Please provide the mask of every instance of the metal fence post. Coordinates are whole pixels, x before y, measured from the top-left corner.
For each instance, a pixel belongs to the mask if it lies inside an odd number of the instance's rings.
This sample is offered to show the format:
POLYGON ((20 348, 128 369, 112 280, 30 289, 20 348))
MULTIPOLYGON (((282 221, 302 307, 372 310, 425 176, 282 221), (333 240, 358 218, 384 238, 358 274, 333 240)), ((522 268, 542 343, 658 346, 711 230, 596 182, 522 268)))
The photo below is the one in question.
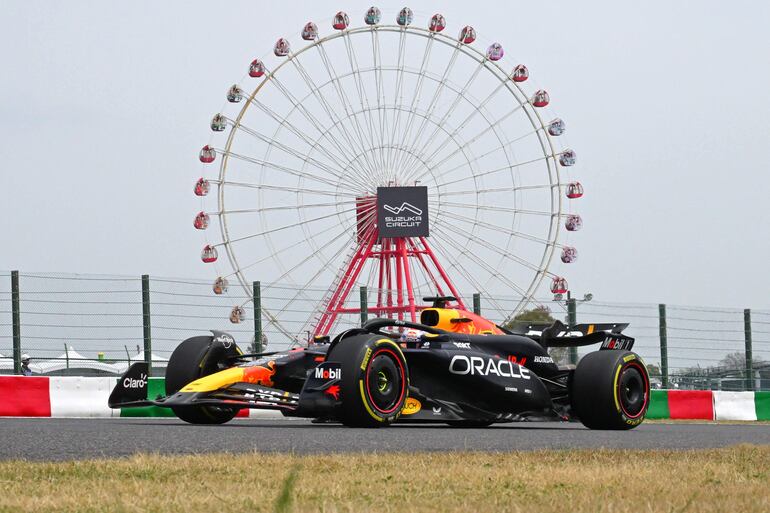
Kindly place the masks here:
POLYGON ((474 293, 473 296, 473 310, 474 314, 479 315, 481 315, 481 310, 480 293, 474 293))
POLYGON ((254 353, 260 353, 263 351, 262 340, 263 335, 261 317, 261 281, 253 281, 253 297, 254 319, 254 353))
POLYGON ((12 325, 14 373, 21 374, 21 335, 20 312, 19 289, 19 271, 11 271, 11 278, 12 304, 12 325))
POLYGON ((745 346, 745 357, 746 379, 746 390, 750 391, 754 390, 753 356, 752 351, 751 309, 744 309, 744 324, 745 346))
MULTIPOLYGON (((567 301, 568 313, 568 323, 570 328, 574 327, 577 323, 576 314, 576 300, 570 297, 567 301)), ((576 365, 578 361, 578 356, 577 347, 569 347, 569 360, 571 364, 576 365)))
POLYGON ((144 357, 148 367, 148 377, 152 375, 152 355, 151 332, 150 298, 150 290, 149 275, 141 275, 142 293, 143 325, 144 357))
POLYGON ((667 346, 667 329, 666 308, 666 304, 659 304, 659 329, 660 345, 661 367, 660 365, 661 374, 662 389, 668 389, 669 385, 669 372, 667 346))
POLYGON ((367 303, 368 301, 367 286, 360 286, 360 310, 361 326, 363 327, 368 320, 368 307, 367 303))

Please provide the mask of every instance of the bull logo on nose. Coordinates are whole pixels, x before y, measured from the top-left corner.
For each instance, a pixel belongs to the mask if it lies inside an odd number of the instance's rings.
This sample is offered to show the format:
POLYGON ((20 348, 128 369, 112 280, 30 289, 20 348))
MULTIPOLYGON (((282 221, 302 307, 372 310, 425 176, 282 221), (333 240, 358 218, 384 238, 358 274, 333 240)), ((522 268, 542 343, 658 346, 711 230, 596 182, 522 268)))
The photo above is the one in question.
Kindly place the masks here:
POLYGON ((244 368, 243 381, 248 383, 257 384, 265 386, 273 386, 272 378, 276 372, 275 367, 275 361, 269 361, 265 366, 260 365, 244 368))

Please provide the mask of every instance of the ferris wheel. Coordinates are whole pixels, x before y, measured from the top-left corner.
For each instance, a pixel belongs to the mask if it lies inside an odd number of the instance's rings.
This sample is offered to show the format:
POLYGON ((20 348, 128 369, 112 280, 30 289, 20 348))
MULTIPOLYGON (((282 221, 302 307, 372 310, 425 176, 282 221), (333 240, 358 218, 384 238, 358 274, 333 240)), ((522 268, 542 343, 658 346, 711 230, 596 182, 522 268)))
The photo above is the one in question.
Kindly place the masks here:
MULTIPOLYGON (((554 295, 567 292, 567 279, 549 269, 555 253, 567 264, 577 260, 577 249, 560 239, 560 232, 580 230, 582 218, 570 211, 570 201, 583 196, 583 185, 567 178, 577 154, 563 144, 566 123, 549 113, 549 93, 532 86, 527 66, 506 60, 502 43, 480 44, 473 26, 458 26, 450 36, 447 20, 439 13, 419 24, 408 7, 386 20, 375 6, 363 15, 363 25, 352 27, 347 13, 336 13, 326 33, 308 21, 295 38, 279 38, 269 55, 253 59, 242 82, 231 86, 225 95, 230 105, 211 119, 212 140, 199 153, 205 170, 193 189, 204 205, 194 219, 194 227, 208 232, 201 257, 207 264, 228 260, 231 268, 219 272, 212 290, 220 295, 237 282, 250 295, 253 280, 260 280, 264 288, 283 288, 290 291, 262 308, 265 321, 292 338, 306 331, 326 335, 341 321, 359 312, 358 286, 367 286, 372 295, 367 309, 370 314, 414 320, 424 306, 423 296, 452 296, 452 304, 464 309, 471 293, 484 293, 484 315, 503 323, 529 304, 545 279, 554 295)), ((235 323, 244 320, 245 304, 235 305, 229 318, 235 323)))

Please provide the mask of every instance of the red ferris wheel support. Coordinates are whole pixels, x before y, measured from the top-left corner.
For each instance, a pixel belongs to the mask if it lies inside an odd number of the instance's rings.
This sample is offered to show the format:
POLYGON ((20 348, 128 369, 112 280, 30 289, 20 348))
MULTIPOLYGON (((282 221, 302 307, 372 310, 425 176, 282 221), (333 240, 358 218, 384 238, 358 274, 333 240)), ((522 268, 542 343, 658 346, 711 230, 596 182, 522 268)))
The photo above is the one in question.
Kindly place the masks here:
POLYGON ((351 291, 358 280, 367 263, 373 261, 376 268, 377 298, 376 306, 367 307, 367 311, 377 316, 417 321, 417 313, 428 306, 417 303, 414 287, 415 272, 420 272, 428 278, 438 296, 450 295, 456 298, 456 306, 465 310, 465 306, 449 276, 440 263, 430 246, 427 237, 381 237, 376 221, 377 199, 373 196, 357 199, 357 226, 358 234, 355 247, 322 305, 321 313, 314 330, 314 336, 326 335, 331 331, 339 315, 361 313, 360 308, 345 306, 351 291))

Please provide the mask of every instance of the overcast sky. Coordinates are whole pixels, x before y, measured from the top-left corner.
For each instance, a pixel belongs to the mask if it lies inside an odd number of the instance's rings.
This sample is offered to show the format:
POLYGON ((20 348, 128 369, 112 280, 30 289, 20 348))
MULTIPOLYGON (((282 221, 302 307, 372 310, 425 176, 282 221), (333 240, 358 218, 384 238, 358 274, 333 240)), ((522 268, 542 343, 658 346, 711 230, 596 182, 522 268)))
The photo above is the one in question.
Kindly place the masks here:
MULTIPOLYGON (((580 250, 580 262, 565 271, 575 292, 591 291, 600 300, 770 308, 770 208, 770 173, 766 167, 770 146, 770 8, 766 2, 692 2, 456 1, 412 3, 418 16, 444 11, 453 34, 464 24, 473 24, 483 37, 499 40, 550 91, 553 109, 568 122, 570 145, 579 152, 579 178, 588 191, 579 208, 586 226, 573 240, 580 250)), ((0 36, 0 120, 2 201, 0 269, 214 278, 200 259, 201 238, 190 225, 198 204, 190 189, 200 170, 196 152, 210 138, 209 119, 222 106, 225 89, 241 78, 250 59, 268 52, 277 37, 288 34, 293 38, 307 19, 326 20, 338 10, 347 10, 358 26, 368 4, 348 1, 330 2, 109 2, 4 0, 0 36)), ((391 2, 380 2, 382 8, 402 7, 391 2)))

